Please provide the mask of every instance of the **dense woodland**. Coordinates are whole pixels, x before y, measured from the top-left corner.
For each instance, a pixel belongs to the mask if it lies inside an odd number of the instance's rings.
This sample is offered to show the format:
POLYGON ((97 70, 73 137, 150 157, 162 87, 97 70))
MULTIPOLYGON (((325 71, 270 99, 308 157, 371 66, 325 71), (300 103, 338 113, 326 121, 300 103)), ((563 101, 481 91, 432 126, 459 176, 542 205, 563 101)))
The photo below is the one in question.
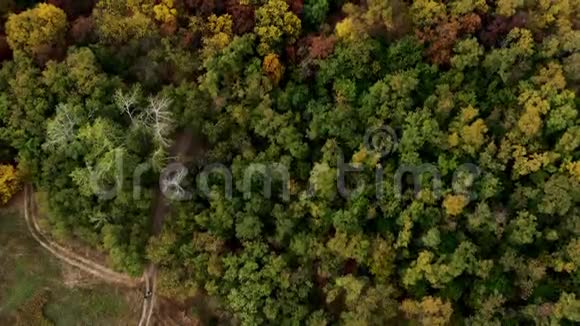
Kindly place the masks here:
POLYGON ((201 294, 219 300, 224 319, 246 325, 359 325, 422 324, 514 325, 518 324, 569 325, 580 322, 580 100, 576 97, 580 83, 580 0, 371 0, 363 1, 325 0, 51 0, 41 4, 31 0, 2 0, 0 12, 0 204, 17 191, 19 182, 31 182, 47 195, 52 233, 62 239, 79 239, 107 253, 114 268, 138 276, 151 260, 160 266, 160 291, 166 296, 180 301, 201 294), (160 171, 171 159, 169 152, 177 133, 190 131, 200 147, 184 183, 193 193, 197 176, 207 164, 219 163, 231 169, 235 186, 230 199, 219 174, 212 174, 210 196, 195 192, 190 200, 174 201, 160 237, 152 237, 151 220, 160 171), (257 175, 250 198, 243 195, 244 168, 254 163, 278 163, 289 168, 289 200, 282 199, 280 180, 272 185, 273 197, 263 196, 261 179, 257 175), (436 195, 431 173, 422 174, 423 186, 417 193, 406 178, 401 190, 391 182, 400 166, 418 166, 431 163, 441 173, 441 196, 436 195), (398 137, 388 156, 364 145, 367 131, 389 125, 398 137), (347 186, 358 190, 346 198, 337 192, 338 156, 363 168, 347 175, 347 186), (91 176, 97 174, 101 183, 123 185, 114 198, 102 198, 92 191, 91 176), (132 171, 145 162, 152 167, 144 173, 140 196, 135 196, 132 171), (456 172, 466 162, 479 167, 478 174, 456 172), (124 162, 121 175, 115 162, 120 155, 124 162), (384 173, 377 187, 375 173, 379 167, 384 173))

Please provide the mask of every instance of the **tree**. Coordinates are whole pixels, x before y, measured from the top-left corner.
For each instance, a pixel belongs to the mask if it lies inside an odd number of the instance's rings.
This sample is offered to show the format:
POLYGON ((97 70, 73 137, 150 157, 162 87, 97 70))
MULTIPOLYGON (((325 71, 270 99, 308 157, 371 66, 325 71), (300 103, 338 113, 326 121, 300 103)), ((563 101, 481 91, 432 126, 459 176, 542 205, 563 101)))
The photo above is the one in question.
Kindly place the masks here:
POLYGON ((156 20, 162 23, 173 23, 176 19, 177 11, 174 7, 174 0, 163 0, 156 4, 153 8, 154 15, 156 20))
POLYGON ((537 223, 537 218, 533 215, 525 211, 521 211, 523 212, 519 212, 516 218, 510 221, 508 227, 510 231, 509 240, 516 244, 527 244, 532 243, 534 239, 537 235, 537 229, 536 231, 537 223))
POLYGON ((502 16, 508 17, 513 16, 518 8, 523 7, 525 1, 521 0, 499 0, 497 3, 496 13, 502 16))
POLYGON ((146 15, 139 6, 132 6, 127 2, 115 0, 109 1, 99 1, 96 6, 93 14, 97 28, 97 34, 100 41, 106 44, 122 44, 127 42, 132 39, 140 39, 152 33, 153 27, 151 18, 146 15))
POLYGON ((301 23, 298 17, 293 13, 289 11, 288 4, 282 0, 268 0, 265 4, 256 10, 256 25, 254 31, 261 41, 258 47, 258 52, 263 55, 278 50, 285 41, 290 44, 295 42, 300 33, 301 23))
POLYGON ((309 309, 303 301, 308 295, 312 286, 311 282, 307 280, 303 271, 296 271, 288 270, 287 264, 282 257, 272 254, 266 249, 263 243, 255 242, 247 242, 239 255, 229 255, 223 258, 225 269, 223 280, 225 284, 221 288, 226 299, 226 303, 231 307, 241 321, 242 325, 247 325, 271 322, 278 323, 299 323, 307 317, 309 309))
POLYGON ((72 105, 60 104, 57 108, 55 118, 47 123, 47 138, 43 148, 51 150, 62 150, 67 148, 76 138, 78 129, 82 123, 86 121, 82 114, 81 109, 72 105))
POLYGON ((305 0, 303 11, 306 22, 312 26, 317 26, 321 24, 326 18, 329 8, 329 4, 327 0, 315 1, 309 0, 305 0))
POLYGON ((372 248, 372 252, 369 264, 370 270, 374 274, 378 281, 386 282, 391 277, 395 270, 395 261, 396 257, 394 248, 393 247, 393 238, 391 234, 385 239, 378 237, 373 241, 372 248))
POLYGON ((136 127, 144 122, 144 117, 142 112, 139 112, 139 108, 135 107, 139 104, 141 93, 141 89, 137 84, 130 92, 126 94, 120 89, 117 90, 114 95, 114 101, 118 108, 125 114, 129 117, 132 126, 136 127))
POLYGON ((530 57, 533 53, 534 42, 533 41, 531 32, 525 29, 513 28, 509 33, 504 43, 504 47, 490 51, 484 60, 483 66, 493 73, 497 73, 504 82, 507 82, 510 78, 514 67, 517 62, 525 60, 530 57))
POLYGON ((41 81, 39 69, 35 67, 29 58, 22 57, 13 62, 3 64, 1 72, 3 76, 2 94, 0 96, 0 103, 1 137, 9 144, 18 151, 19 168, 23 173, 38 176, 41 158, 41 146, 43 142, 45 130, 45 122, 51 111, 51 99, 45 96, 46 89, 41 81))
POLYGON ((450 303, 444 301, 440 298, 428 296, 419 301, 411 300, 408 299, 403 301, 401 305, 401 310, 405 313, 408 318, 416 320, 422 325, 446 325, 450 320, 453 310, 450 303))
POLYGON ((19 51, 27 55, 38 58, 42 55, 48 54, 49 58, 54 51, 63 50, 68 23, 66 14, 60 9, 52 5, 42 3, 35 7, 18 14, 10 15, 6 24, 6 29, 8 42, 13 51, 19 51))
POLYGON ((233 37, 232 25, 233 27, 232 17, 228 14, 220 16, 213 15, 209 17, 205 29, 206 36, 204 36, 203 41, 204 46, 203 51, 205 57, 210 57, 215 55, 229 45, 233 37))
POLYGON ((334 198, 336 195, 336 173, 335 169, 331 168, 327 163, 316 163, 313 168, 311 172, 310 181, 314 188, 316 196, 320 196, 321 198, 330 199, 334 198))
POLYGON ((156 97, 151 97, 149 100, 149 104, 145 111, 145 120, 153 134, 153 138, 160 148, 168 148, 171 143, 169 137, 173 131, 174 125, 174 121, 170 110, 171 100, 165 97, 160 96, 156 97))
POLYGON ((264 59, 263 64, 263 68, 266 73, 270 78, 274 84, 278 84, 282 77, 284 72, 284 68, 281 64, 278 55, 274 54, 268 54, 264 59))
POLYGON ((144 262, 142 257, 138 253, 133 251, 130 245, 123 239, 124 231, 120 226, 107 224, 103 228, 103 247, 109 251, 109 257, 114 267, 127 271, 131 275, 136 276, 141 275, 144 267, 144 262))
POLYGON ((255 12, 253 7, 249 5, 243 4, 238 0, 226 0, 226 11, 232 16, 233 20, 233 31, 238 35, 242 35, 253 30, 255 22, 255 12))
POLYGON ((451 59, 451 65, 457 69, 462 70, 468 67, 477 67, 482 56, 484 52, 483 47, 478 43, 477 39, 473 38, 468 38, 457 43, 454 48, 455 55, 451 59))
POLYGON ((411 14, 415 23, 421 26, 425 26, 430 25, 438 21, 443 18, 446 14, 446 9, 445 5, 439 2, 430 0, 418 0, 420 1, 415 1, 411 7, 411 14))
POLYGON ((9 165, 0 165, 0 205, 4 205, 11 199, 13 195, 17 193, 20 188, 20 178, 16 170, 13 166, 9 165))
POLYGON ((308 39, 309 47, 309 56, 315 59, 323 59, 329 56, 334 50, 336 39, 334 36, 327 37, 321 36, 315 36, 308 39))
POLYGON ((328 304, 338 301, 339 296, 344 298, 344 303, 347 309, 341 313, 340 318, 341 323, 352 325, 364 325, 385 324, 392 320, 397 314, 396 304, 392 297, 394 294, 393 288, 381 285, 376 287, 371 286, 365 278, 358 278, 350 274, 345 276, 336 278, 336 282, 328 289, 326 299, 328 304))
POLYGON ((461 35, 473 33, 479 29, 481 25, 481 17, 475 13, 471 13, 458 18, 454 17, 448 17, 442 20, 433 27, 429 26, 424 28, 417 33, 421 41, 429 44, 426 53, 435 64, 443 65, 447 65, 451 58, 452 50, 457 40, 461 35))

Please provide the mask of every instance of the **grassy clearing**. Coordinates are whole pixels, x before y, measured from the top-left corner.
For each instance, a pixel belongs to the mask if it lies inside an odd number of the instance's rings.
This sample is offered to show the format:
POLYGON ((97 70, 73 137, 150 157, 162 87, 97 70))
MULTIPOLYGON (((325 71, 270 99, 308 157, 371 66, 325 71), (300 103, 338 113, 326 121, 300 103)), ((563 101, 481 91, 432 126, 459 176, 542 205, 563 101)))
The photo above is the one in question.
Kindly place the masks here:
POLYGON ((71 272, 36 243, 28 233, 24 219, 19 216, 15 209, 0 211, 0 325, 19 324, 26 325, 32 322, 30 318, 39 316, 54 325, 133 325, 139 317, 140 299, 140 292, 97 283, 90 276, 82 275, 82 280, 75 282, 83 285, 67 285, 66 278, 71 272))

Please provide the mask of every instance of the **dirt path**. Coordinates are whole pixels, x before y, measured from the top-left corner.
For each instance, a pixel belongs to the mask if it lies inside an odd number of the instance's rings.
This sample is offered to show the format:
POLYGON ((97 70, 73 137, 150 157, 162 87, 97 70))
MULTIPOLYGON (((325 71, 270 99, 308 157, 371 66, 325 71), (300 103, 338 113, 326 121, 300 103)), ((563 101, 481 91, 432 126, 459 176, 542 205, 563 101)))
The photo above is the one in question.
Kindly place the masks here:
POLYGON ((68 264, 76 267, 88 273, 108 282, 121 284, 126 286, 137 287, 142 283, 143 279, 136 279, 124 274, 119 273, 85 258, 61 246, 43 233, 38 223, 36 212, 36 206, 34 203, 34 198, 32 186, 26 185, 24 191, 24 215, 27 227, 30 233, 37 242, 54 256, 68 264))
POLYGON ((145 285, 145 291, 148 292, 150 291, 153 295, 149 298, 145 298, 142 308, 142 313, 138 325, 140 326, 145 325, 149 325, 151 318, 153 314, 153 309, 155 305, 156 295, 155 296, 156 268, 154 265, 150 265, 144 273, 145 285))
MULTIPOLYGON (((146 281, 146 292, 151 292, 151 297, 145 300, 143 308, 143 314, 139 322, 139 326, 149 326, 154 310, 156 299, 156 286, 157 266, 152 263, 145 272, 143 277, 146 281)), ((155 198, 153 208, 152 235, 156 237, 160 235, 162 231, 165 218, 169 212, 169 203, 159 188, 155 193, 155 198)), ((191 131, 186 130, 178 134, 174 144, 170 150, 170 156, 179 159, 190 155, 195 145, 193 142, 194 137, 191 131)))
MULTIPOLYGON (((146 326, 150 325, 156 301, 156 283, 157 267, 154 263, 150 264, 140 279, 136 279, 124 274, 119 273, 88 259, 81 256, 72 251, 61 246, 43 233, 38 223, 34 201, 34 197, 33 190, 31 185, 26 185, 24 191, 24 215, 27 227, 33 238, 44 248, 60 260, 68 264, 76 267, 88 273, 108 282, 121 284, 126 286, 137 287, 145 283, 145 292, 151 294, 149 297, 144 299, 143 303, 141 316, 138 325, 141 326, 146 326)), ((153 215, 152 228, 153 236, 157 236, 161 233, 164 220, 169 212, 169 203, 160 190, 157 190, 155 198, 153 215)), ((175 143, 170 152, 172 157, 179 157, 191 154, 192 147, 197 147, 192 143, 193 137, 192 133, 188 131, 184 131, 177 136, 175 143)))
MULTIPOLYGON (((32 186, 26 185, 24 190, 23 205, 24 215, 28 231, 37 242, 54 256, 68 264, 78 268, 107 282, 121 284, 125 286, 136 287, 140 286, 144 281, 146 285, 146 289, 150 288, 152 273, 145 273, 143 278, 136 279, 124 274, 119 273, 85 258, 63 247, 45 235, 43 233, 38 223, 34 199, 32 186)), ((145 321, 147 326, 151 317, 154 301, 150 300, 144 299, 139 326, 145 321)))

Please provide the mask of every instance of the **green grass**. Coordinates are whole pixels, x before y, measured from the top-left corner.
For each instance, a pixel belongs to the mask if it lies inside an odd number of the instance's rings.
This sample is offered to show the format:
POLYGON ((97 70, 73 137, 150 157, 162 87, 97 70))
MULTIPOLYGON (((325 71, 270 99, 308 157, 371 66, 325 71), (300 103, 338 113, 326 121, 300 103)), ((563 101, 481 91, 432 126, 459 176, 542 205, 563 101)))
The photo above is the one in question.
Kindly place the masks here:
POLYGON ((35 295, 39 290, 50 286, 51 281, 59 276, 57 265, 50 261, 48 257, 41 252, 42 248, 37 247, 29 234, 22 232, 26 230, 24 220, 20 218, 13 212, 4 212, 0 211, 0 263, 3 267, 0 276, 1 281, 0 290, 0 313, 9 313, 13 312, 20 306, 35 295))
POLYGON ((127 291, 103 284, 88 288, 71 288, 64 285, 60 263, 34 241, 27 231, 24 219, 12 211, 0 210, 0 325, 12 323, 22 307, 40 293, 46 292, 49 300, 43 309, 43 313, 46 318, 56 325, 119 325, 132 324, 136 322, 138 315, 131 314, 130 307, 139 303, 128 303, 126 297, 135 297, 135 295, 127 295, 127 291))
POLYGON ((64 291, 57 291, 51 294, 50 301, 45 308, 45 316, 50 320, 54 321, 58 325, 109 325, 119 319, 123 312, 129 309, 123 297, 118 294, 96 289, 87 290, 83 289, 67 289, 64 291))

